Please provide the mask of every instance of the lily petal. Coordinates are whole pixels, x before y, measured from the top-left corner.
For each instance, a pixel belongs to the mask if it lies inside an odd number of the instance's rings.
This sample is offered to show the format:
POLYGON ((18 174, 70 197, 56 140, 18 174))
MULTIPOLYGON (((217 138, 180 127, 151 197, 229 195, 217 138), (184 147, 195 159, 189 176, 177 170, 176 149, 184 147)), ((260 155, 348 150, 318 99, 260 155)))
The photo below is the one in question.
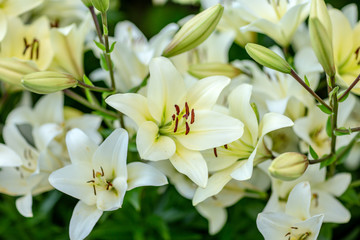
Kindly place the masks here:
POLYGON ((311 193, 310 184, 307 182, 302 182, 298 184, 297 184, 290 193, 288 199, 286 206, 285 213, 298 218, 299 219, 306 219, 310 217, 310 212, 309 214, 310 209, 311 199, 311 193))
POLYGON ((259 130, 259 136, 264 136, 268 133, 275 130, 282 128, 293 126, 294 124, 292 120, 285 116, 277 113, 266 113, 263 117, 260 123, 259 130))
POLYGON ((140 125, 137 133, 136 142, 139 153, 142 159, 154 161, 163 160, 170 158, 175 152, 176 148, 175 142, 169 137, 165 136, 159 136, 159 128, 154 122, 148 121, 140 125))
POLYGON ((160 186, 164 185, 168 183, 166 176, 161 172, 154 167, 150 165, 139 162, 133 162, 127 165, 128 175, 128 190, 130 190, 137 187, 144 186, 160 186))
POLYGON ((215 205, 204 203, 202 203, 198 205, 197 204, 196 208, 199 213, 209 221, 209 232, 212 236, 213 235, 220 231, 223 226, 225 225, 227 218, 227 211, 223 208, 215 205))
POLYGON ((90 206, 85 204, 81 201, 79 201, 75 207, 70 221, 70 226, 69 231, 70 235, 70 239, 73 240, 83 239, 90 234, 91 231, 101 216, 103 212, 102 210, 97 209, 95 205, 90 206))
POLYGON ((64 121, 63 116, 64 116, 63 111, 64 97, 61 91, 55 93, 49 94, 41 98, 37 103, 34 108, 34 115, 38 117, 38 122, 41 123, 61 123, 64 121))
POLYGON ((206 187, 208 179, 208 172, 206 162, 203 158, 200 152, 196 151, 192 151, 186 148, 180 144, 176 144, 176 151, 174 155, 170 159, 171 162, 176 169, 181 173, 182 173, 188 177, 196 184, 201 187, 206 187))
POLYGON ((57 124, 55 123, 48 123, 43 125, 39 127, 34 127, 32 136, 33 135, 36 147, 40 150, 45 150, 50 142, 58 135, 64 130, 57 124))
POLYGON ((66 136, 66 143, 71 161, 73 162, 71 163, 79 163, 83 162, 90 163, 93 157, 95 151, 98 147, 98 145, 91 140, 88 136, 79 129, 76 129, 76 128, 69 131, 66 136))
POLYGON ((33 217, 32 208, 32 196, 31 191, 24 196, 17 199, 16 200, 16 207, 19 212, 25 217, 33 217))
POLYGON ((10 148, 3 144, 0 144, 0 166, 3 167, 11 167, 18 166, 22 164, 22 161, 18 154, 15 152, 10 148))
POLYGON ((339 197, 345 192, 351 182, 351 174, 349 173, 338 173, 340 174, 336 174, 336 175, 320 185, 317 187, 329 193, 335 195, 333 196, 339 197))

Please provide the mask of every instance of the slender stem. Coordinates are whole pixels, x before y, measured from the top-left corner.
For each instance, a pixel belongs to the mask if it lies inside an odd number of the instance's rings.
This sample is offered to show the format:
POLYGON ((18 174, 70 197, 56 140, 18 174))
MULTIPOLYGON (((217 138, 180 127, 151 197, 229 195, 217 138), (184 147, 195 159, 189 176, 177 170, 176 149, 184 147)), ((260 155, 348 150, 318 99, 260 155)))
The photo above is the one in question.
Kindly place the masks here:
POLYGON ((80 87, 94 91, 101 92, 111 92, 114 90, 107 88, 105 88, 93 86, 86 84, 83 82, 82 81, 78 81, 78 86, 80 87))
POLYGON ((100 27, 95 11, 93 6, 92 6, 90 7, 89 8, 89 9, 91 13, 93 20, 97 33, 100 43, 104 44, 100 27))
POLYGON ((107 14, 106 12, 102 12, 101 14, 103 26, 104 37, 105 43, 104 43, 106 51, 105 51, 104 55, 109 69, 109 73, 111 81, 111 86, 114 91, 116 89, 115 85, 115 81, 114 76, 113 67, 110 55, 109 41, 108 36, 108 32, 107 27, 108 29, 107 18, 107 14), (105 29, 106 27, 106 31, 105 29))
POLYGON ((356 127, 354 128, 346 129, 342 129, 336 128, 335 131, 338 132, 345 133, 349 133, 349 134, 353 132, 360 132, 360 127, 356 127))
POLYGON ((308 160, 309 164, 315 164, 320 163, 332 157, 334 155, 330 154, 326 156, 325 157, 313 160, 308 160))
POLYGON ((326 103, 311 89, 298 75, 294 70, 291 70, 291 71, 290 75, 299 83, 313 96, 323 105, 329 110, 332 111, 332 108, 326 103))
POLYGON ((94 105, 88 102, 87 100, 76 93, 68 89, 64 89, 66 90, 63 90, 65 94, 66 95, 76 101, 91 109, 101 112, 107 115, 115 118, 119 118, 119 116, 113 112, 107 110, 97 105, 94 105))
POLYGON ((353 82, 346 90, 338 99, 338 101, 340 101, 351 91, 360 80, 360 73, 358 76, 353 82))
POLYGON ((134 93, 135 93, 139 91, 142 87, 146 86, 148 79, 150 75, 148 74, 139 85, 132 88, 127 92, 134 93))
MULTIPOLYGON (((337 94, 333 94, 330 100, 333 109, 331 117, 331 131, 332 129, 331 136, 331 154, 334 155, 335 155, 336 151, 336 139, 337 137, 335 133, 335 129, 337 128, 338 105, 338 101, 337 94)), ((337 163, 338 156, 335 156, 337 159, 331 164, 329 168, 329 176, 333 176, 335 172, 336 166, 336 161, 337 163)), ((336 86, 335 80, 335 76, 331 76, 330 78, 331 86, 331 90, 333 90, 336 86)))

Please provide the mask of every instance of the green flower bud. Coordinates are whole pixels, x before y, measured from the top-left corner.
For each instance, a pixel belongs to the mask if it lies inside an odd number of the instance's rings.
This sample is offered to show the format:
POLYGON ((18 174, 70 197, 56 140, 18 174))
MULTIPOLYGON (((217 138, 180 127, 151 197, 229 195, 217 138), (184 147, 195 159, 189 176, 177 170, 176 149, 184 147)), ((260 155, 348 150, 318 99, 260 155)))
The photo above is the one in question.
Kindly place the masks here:
POLYGON ((311 44, 316 55, 326 74, 330 76, 330 77, 335 76, 336 71, 335 66, 333 53, 332 38, 332 30, 331 21, 325 4, 323 0, 313 0, 311 4, 311 8, 309 20, 309 28, 310 38, 311 44))
POLYGON ((298 178, 304 173, 307 168, 309 163, 307 157, 304 155, 299 153, 293 152, 288 152, 282 154, 274 159, 271 164, 268 170, 273 177, 284 181, 289 181, 294 180, 298 178))
POLYGON ((222 15, 224 9, 222 5, 218 4, 199 13, 183 25, 180 30, 176 33, 174 37, 170 43, 164 51, 163 56, 167 57, 171 57, 182 53, 194 48, 200 44, 207 39, 209 35, 213 32, 219 21, 222 15))
POLYGON ((211 76, 219 75, 226 76, 230 78, 233 78, 241 74, 241 70, 229 64, 219 63, 204 63, 200 64, 194 64, 190 66, 188 72, 195 77, 199 78, 199 79, 211 76))
POLYGON ((55 92, 72 87, 74 87, 77 85, 77 81, 72 75, 63 73, 47 71, 42 72, 36 72, 25 75, 22 79, 21 82, 24 88, 30 91, 40 94, 47 94, 55 92))
POLYGON ((277 54, 271 50, 267 48, 257 44, 252 43, 248 43, 245 47, 245 48, 247 52, 255 61, 264 66, 278 71, 281 72, 289 74, 291 72, 291 68, 289 64, 281 57, 277 54))
POLYGON ((91 0, 92 4, 98 11, 103 12, 103 13, 107 11, 109 7, 109 0, 91 0))
POLYGON ((83 4, 87 7, 89 7, 93 6, 91 0, 81 0, 83 4))

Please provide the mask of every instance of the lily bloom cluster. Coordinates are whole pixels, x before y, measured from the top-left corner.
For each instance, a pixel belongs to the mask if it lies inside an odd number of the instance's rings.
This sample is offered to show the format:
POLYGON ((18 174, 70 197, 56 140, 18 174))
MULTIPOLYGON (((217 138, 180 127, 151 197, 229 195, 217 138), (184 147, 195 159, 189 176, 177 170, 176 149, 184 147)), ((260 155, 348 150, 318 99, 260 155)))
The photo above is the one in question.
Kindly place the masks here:
MULTIPOLYGON (((360 26, 356 4, 347 5, 341 11, 328 5, 322 0, 283 0, 175 1, 184 4, 199 4, 204 11, 168 25, 149 40, 130 20, 116 23, 113 36, 109 36, 107 13, 112 4, 107 0, 58 1, 54 0, 11 0, 0 3, 0 113, 3 118, 0 148, 0 193, 16 196, 16 208, 24 217, 33 217, 33 196, 55 189, 79 200, 74 208, 70 222, 69 233, 71 239, 83 239, 87 237, 105 211, 115 211, 122 207, 128 190, 146 186, 162 186, 156 194, 164 194, 172 184, 182 197, 189 199, 199 214, 207 219, 209 235, 218 234, 228 221, 227 208, 236 204, 243 198, 256 198, 263 202, 264 208, 258 213, 256 223, 258 230, 266 240, 293 239, 306 240, 317 239, 323 223, 347 223, 351 217, 349 209, 354 202, 360 202, 357 195, 338 199, 357 185, 352 175, 360 166, 360 114, 359 110, 360 78, 360 26), (256 61, 229 58, 230 47, 236 43, 256 61), (87 60, 83 58, 86 51, 91 51, 100 61, 101 68, 85 71, 87 60), (258 39, 259 33, 274 45, 266 49, 258 39), (8 102, 20 91, 22 98, 16 104, 8 102), (5 105, 13 106, 7 111, 5 105), (33 105, 32 99, 38 99, 33 105)), ((153 4, 164 4, 163 0, 153 4)))

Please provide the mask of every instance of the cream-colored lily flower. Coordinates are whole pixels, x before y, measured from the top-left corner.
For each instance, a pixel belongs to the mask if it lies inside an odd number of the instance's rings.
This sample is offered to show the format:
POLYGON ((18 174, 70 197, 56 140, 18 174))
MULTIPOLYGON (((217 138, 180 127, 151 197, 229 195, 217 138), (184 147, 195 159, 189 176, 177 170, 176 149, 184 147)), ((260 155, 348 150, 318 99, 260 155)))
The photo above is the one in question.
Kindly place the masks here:
POLYGON ((305 20, 309 13, 310 9, 310 0, 254 0, 250 1, 246 0, 235 0, 238 5, 238 12, 241 18, 250 23, 250 24, 240 28, 243 31, 252 31, 266 34, 283 47, 287 47, 289 45, 298 26, 305 20))
MULTIPOLYGON (((352 28, 351 24, 344 14, 340 10, 334 9, 330 9, 329 13, 332 25, 333 47, 335 64, 336 68, 336 76, 339 84, 343 86, 343 87, 347 87, 356 79, 360 72, 360 65, 359 63, 360 59, 359 55, 360 47, 360 21, 352 28)), ((353 93, 360 95, 360 83, 358 83, 352 90, 353 93)))
POLYGON ((84 53, 85 39, 92 25, 91 21, 91 17, 88 13, 82 22, 81 25, 77 26, 74 24, 61 28, 51 28, 51 43, 54 50, 54 58, 50 66, 49 65, 49 70, 69 73, 73 75, 76 79, 82 79, 84 73, 83 60, 84 53))
POLYGON ((211 110, 223 88, 230 83, 230 79, 219 76, 210 77, 200 80, 188 90, 180 74, 168 59, 162 57, 153 59, 150 63, 150 75, 147 88, 147 97, 137 94, 116 94, 107 98, 106 103, 133 119, 138 127, 136 142, 140 157, 147 160, 155 161, 169 159, 175 168, 180 172, 188 176, 193 182, 202 187, 206 187, 208 175, 206 162, 199 151, 224 145, 237 139, 243 134, 243 124, 238 120, 211 110))
POLYGON ((311 195, 310 184, 307 182, 301 182, 295 186, 293 190, 290 192, 286 206, 285 213, 279 212, 264 212, 259 214, 257 220, 257 227, 266 240, 292 239, 316 240, 322 224, 323 217, 322 213, 314 216, 310 216, 310 204, 312 196, 311 195))
POLYGON ((16 85, 20 85, 21 77, 24 75, 32 72, 46 70, 49 66, 53 57, 53 51, 50 40, 50 23, 44 16, 29 25, 24 25, 19 18, 14 18, 8 22, 8 28, 13 30, 8 32, 1 43, 0 60, 0 79, 16 85))
MULTIPOLYGON (((350 173, 339 173, 332 177, 326 180, 326 168, 320 168, 320 164, 310 165, 304 174, 299 178, 293 181, 282 181, 278 179, 272 178, 272 194, 263 212, 285 211, 285 201, 292 190, 298 184, 304 181, 308 181, 311 186, 311 202, 309 208, 311 215, 322 214, 324 215, 323 222, 344 223, 350 221, 350 212, 335 198, 341 196, 346 190, 351 182, 351 177, 350 173)), ((264 164, 264 168, 270 164, 268 163, 264 164)))
POLYGON ((208 187, 204 188, 198 188, 193 199, 193 204, 195 205, 220 192, 223 187, 232 179, 243 181, 251 178, 254 166, 272 156, 263 141, 264 136, 270 132, 278 129, 292 126, 293 122, 288 117, 275 113, 269 113, 265 114, 259 124, 256 114, 251 106, 250 101, 252 90, 252 86, 247 84, 242 84, 232 91, 228 98, 230 115, 237 118, 245 124, 244 133, 242 137, 233 142, 211 150, 204 151, 203 154, 208 164, 209 170, 214 173, 209 179, 208 187))
POLYGON ((0 41, 2 41, 7 33, 7 29, 15 30, 9 26, 8 27, 8 23, 11 18, 16 17, 40 5, 43 1, 44 0, 34 0, 30 1, 26 0, 1 0, 0 3, 0 41))
POLYGON ((160 171, 149 165, 138 162, 133 162, 127 165, 128 135, 124 129, 117 129, 111 133, 109 137, 99 146, 94 142, 84 133, 78 129, 73 129, 66 135, 66 142, 71 160, 71 164, 52 173, 49 178, 49 182, 57 189, 71 196, 80 200, 75 207, 70 223, 70 239, 84 239, 90 232, 104 211, 112 211, 121 208, 126 191, 141 186, 159 186, 167 184, 167 179, 160 171))

